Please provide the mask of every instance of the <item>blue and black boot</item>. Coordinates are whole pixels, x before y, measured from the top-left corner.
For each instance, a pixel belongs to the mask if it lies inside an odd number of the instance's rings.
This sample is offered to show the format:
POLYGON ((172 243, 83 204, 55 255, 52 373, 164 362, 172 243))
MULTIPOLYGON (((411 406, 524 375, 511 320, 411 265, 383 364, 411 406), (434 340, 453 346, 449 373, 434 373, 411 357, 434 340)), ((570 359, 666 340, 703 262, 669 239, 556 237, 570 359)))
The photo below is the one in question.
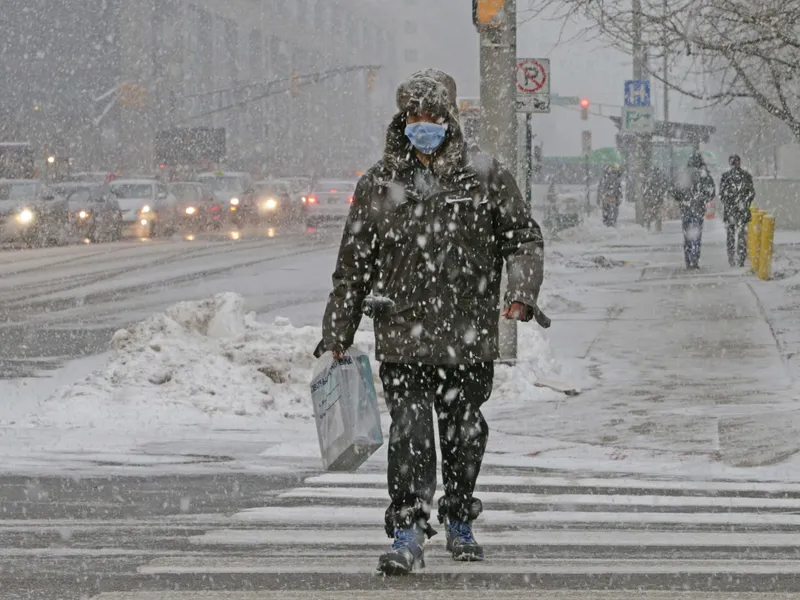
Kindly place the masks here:
POLYGON ((426 538, 426 531, 420 526, 415 524, 408 527, 396 528, 394 532, 394 541, 390 551, 380 556, 378 568, 379 573, 387 576, 408 575, 418 566, 424 568, 424 545, 426 538))
POLYGON ((482 511, 482 505, 480 500, 473 498, 466 507, 457 509, 449 504, 443 497, 439 502, 439 520, 444 524, 446 531, 446 546, 455 561, 482 561, 485 557, 483 547, 475 540, 472 528, 472 522, 482 511))

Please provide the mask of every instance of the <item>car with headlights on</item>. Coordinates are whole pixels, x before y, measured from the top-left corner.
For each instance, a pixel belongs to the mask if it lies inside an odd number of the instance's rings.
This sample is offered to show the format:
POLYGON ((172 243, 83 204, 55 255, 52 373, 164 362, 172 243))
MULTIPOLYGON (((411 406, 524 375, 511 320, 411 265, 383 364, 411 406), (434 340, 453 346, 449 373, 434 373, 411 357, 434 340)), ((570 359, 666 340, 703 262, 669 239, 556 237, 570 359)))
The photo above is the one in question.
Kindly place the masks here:
POLYGON ((52 190, 66 198, 69 207, 71 234, 93 242, 116 241, 121 238, 123 226, 122 211, 116 197, 107 185, 77 182, 54 184, 52 190))
POLYGON ((69 211, 66 199, 38 180, 18 180, 0 179, 0 240, 7 242, 18 242, 38 246, 63 244, 69 240, 69 211))
POLYGON ((207 173, 203 173, 198 176, 198 181, 210 187, 221 210, 227 214, 227 221, 240 226, 246 223, 256 222, 258 215, 254 201, 253 179, 249 174, 244 172, 235 172, 215 171, 207 173))
POLYGON ((255 201, 261 223, 270 223, 283 224, 299 220, 302 214, 301 203, 293 194, 289 182, 281 180, 264 180, 255 182, 254 189, 255 201))
POLYGON ((139 237, 153 237, 157 235, 168 235, 175 231, 178 225, 177 212, 177 199, 168 189, 166 185, 156 180, 148 179, 117 179, 109 184, 109 188, 116 198, 121 210, 124 229, 132 232, 139 237))
POLYGON ((195 231, 203 231, 219 225, 219 209, 213 193, 209 186, 198 182, 186 182, 180 181, 169 183, 169 190, 176 198, 179 227, 183 230, 195 231))
POLYGON ((357 181, 347 180, 321 180, 316 183, 304 202, 305 216, 307 226, 314 228, 325 222, 344 222, 349 214, 350 207, 353 202, 357 181))

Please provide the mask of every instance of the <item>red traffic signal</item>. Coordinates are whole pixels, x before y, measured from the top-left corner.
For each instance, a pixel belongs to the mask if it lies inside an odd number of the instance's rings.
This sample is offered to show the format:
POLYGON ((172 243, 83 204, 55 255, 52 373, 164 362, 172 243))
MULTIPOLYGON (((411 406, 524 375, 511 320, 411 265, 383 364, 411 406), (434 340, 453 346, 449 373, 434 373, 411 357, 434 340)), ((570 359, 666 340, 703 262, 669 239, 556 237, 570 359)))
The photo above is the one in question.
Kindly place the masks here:
POLYGON ((581 115, 581 120, 588 120, 589 115, 588 111, 590 103, 588 99, 580 99, 581 115))
POLYGON ((580 102, 580 106, 583 108, 588 109, 590 103, 588 99, 581 99, 580 102))

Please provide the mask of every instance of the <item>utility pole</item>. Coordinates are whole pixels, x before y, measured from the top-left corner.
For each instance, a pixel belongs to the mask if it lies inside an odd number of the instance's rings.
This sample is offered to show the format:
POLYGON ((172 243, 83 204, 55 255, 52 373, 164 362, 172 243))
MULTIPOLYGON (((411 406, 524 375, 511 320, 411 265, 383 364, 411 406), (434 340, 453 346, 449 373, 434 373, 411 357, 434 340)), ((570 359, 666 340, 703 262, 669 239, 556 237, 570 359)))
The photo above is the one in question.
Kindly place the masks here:
MULTIPOLYGON (((633 79, 639 81, 643 80, 644 72, 643 56, 644 52, 642 40, 642 15, 641 0, 632 0, 632 12, 633 42, 632 46, 633 58, 633 79)), ((643 136, 637 133, 634 137, 633 178, 636 223, 642 225, 644 221, 643 199, 642 192, 642 163, 644 151, 643 136)))
POLYGON ((525 198, 530 210, 532 206, 532 187, 533 165, 533 148, 532 113, 528 112, 525 116, 525 163, 524 167, 525 181, 525 198))
POLYGON ((668 126, 669 120, 669 63, 668 40, 668 32, 666 24, 666 20, 668 13, 668 0, 663 0, 663 12, 665 21, 663 29, 663 35, 662 39, 663 51, 663 116, 665 127, 667 149, 668 171, 669 180, 672 181, 674 176, 673 156, 672 137, 672 133, 668 126))
MULTIPOLYGON (((482 123, 481 132, 481 143, 486 151, 497 158, 512 174, 517 174, 517 150, 518 146, 516 98, 516 0, 473 0, 473 17, 480 35, 480 94, 482 123)), ((500 318, 499 345, 500 361, 513 362, 517 356, 517 322, 500 318)))

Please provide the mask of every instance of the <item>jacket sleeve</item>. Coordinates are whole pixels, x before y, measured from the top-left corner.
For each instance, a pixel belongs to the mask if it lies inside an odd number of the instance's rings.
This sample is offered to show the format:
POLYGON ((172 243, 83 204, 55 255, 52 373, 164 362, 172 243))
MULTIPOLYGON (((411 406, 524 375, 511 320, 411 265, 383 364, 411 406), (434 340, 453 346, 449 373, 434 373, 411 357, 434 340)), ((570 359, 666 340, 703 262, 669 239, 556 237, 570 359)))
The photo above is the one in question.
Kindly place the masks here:
POLYGON ((751 174, 747 173, 745 195, 745 207, 748 211, 755 198, 756 195, 753 178, 751 174))
POLYGON ((496 195, 494 223, 494 235, 498 250, 506 261, 508 277, 507 290, 504 299, 505 306, 519 301, 532 309, 536 306, 544 274, 544 244, 540 227, 532 217, 530 208, 524 200, 514 179, 509 171, 499 165, 497 176, 491 186, 496 189, 490 190, 496 195))
POLYGON ((322 339, 314 354, 318 356, 326 351, 338 348, 345 349, 351 346, 362 317, 362 302, 370 292, 378 254, 378 236, 375 222, 371 215, 370 205, 372 188, 368 175, 359 180, 345 226, 334 273, 332 278, 333 289, 329 296, 323 320, 322 339))

